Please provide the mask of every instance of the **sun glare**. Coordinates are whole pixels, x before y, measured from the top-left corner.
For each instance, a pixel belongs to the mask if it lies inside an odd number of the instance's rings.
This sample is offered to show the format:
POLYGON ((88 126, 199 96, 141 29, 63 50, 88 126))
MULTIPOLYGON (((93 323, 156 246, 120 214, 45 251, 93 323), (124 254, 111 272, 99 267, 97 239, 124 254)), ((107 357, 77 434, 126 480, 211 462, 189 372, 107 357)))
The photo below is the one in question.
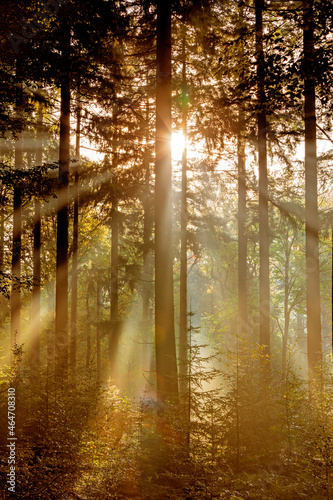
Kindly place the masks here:
POLYGON ((180 161, 182 159, 182 155, 185 147, 185 138, 182 132, 173 132, 172 135, 171 139, 171 143, 172 159, 176 161, 180 161))

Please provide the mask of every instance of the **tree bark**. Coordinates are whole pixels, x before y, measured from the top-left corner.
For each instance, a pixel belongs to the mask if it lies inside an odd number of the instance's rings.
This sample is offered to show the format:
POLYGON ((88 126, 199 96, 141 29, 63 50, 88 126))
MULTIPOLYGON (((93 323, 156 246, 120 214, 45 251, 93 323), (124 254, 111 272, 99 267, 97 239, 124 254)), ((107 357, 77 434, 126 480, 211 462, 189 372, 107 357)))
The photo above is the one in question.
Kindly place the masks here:
POLYGON ((96 354, 97 376, 97 382, 101 382, 101 357, 100 334, 100 324, 101 320, 100 313, 100 285, 99 278, 97 275, 96 284, 96 316, 97 314, 96 323, 96 354))
POLYGON ((240 128, 238 136, 237 152, 238 162, 238 299, 239 321, 239 332, 241 337, 244 337, 248 331, 248 307, 247 303, 248 299, 247 274, 247 247, 246 224, 246 182, 245 159, 245 147, 244 140, 242 136, 243 124, 243 114, 240 109, 239 116, 239 124, 240 128))
MULTIPOLYGON (((22 243, 22 194, 20 185, 14 186, 13 201, 13 236, 12 259, 12 276, 11 299, 11 348, 20 343, 21 300, 21 265, 22 243)), ((19 170, 23 170, 23 142, 22 133, 19 132, 15 145, 15 169, 19 170)), ((17 69, 18 79, 16 97, 16 107, 17 115, 20 116, 22 112, 23 102, 23 96, 22 85, 19 80, 19 62, 17 62, 17 69)))
POLYGON ((289 236, 289 232, 287 229, 286 245, 286 249, 285 258, 286 256, 285 265, 284 302, 284 328, 283 335, 282 358, 282 373, 284 378, 286 372, 287 358, 287 351, 289 336, 290 313, 289 304, 290 289, 289 280, 289 271, 290 257, 289 236))
POLYGON ((181 244, 180 267, 180 318, 179 323, 180 327, 179 336, 179 391, 182 398, 186 396, 188 385, 187 377, 188 373, 188 337, 187 304, 187 151, 186 147, 187 125, 187 109, 186 96, 187 92, 186 73, 186 32, 184 27, 182 45, 182 57, 183 61, 182 76, 183 96, 182 109, 182 129, 185 142, 185 146, 182 155, 181 208, 181 244))
POLYGON ((73 379, 75 379, 76 373, 77 341, 77 306, 78 284, 78 243, 79 221, 79 173, 80 151, 81 114, 81 108, 79 104, 77 111, 76 136, 76 162, 74 178, 73 197, 73 245, 72 268, 72 279, 71 302, 71 324, 70 347, 70 366, 73 379))
POLYGON ((156 83, 156 149, 155 172, 155 341, 156 359, 157 397, 161 400, 178 397, 177 365, 174 324, 173 269, 172 228, 172 204, 171 195, 172 191, 171 142, 171 0, 157 0, 157 60, 156 83))
MULTIPOLYGON (((22 242, 22 195, 20 187, 14 187, 14 202, 13 207, 14 211, 13 222, 13 240, 12 263, 12 280, 11 303, 11 346, 13 346, 20 343, 20 331, 21 309, 21 264, 22 242)), ((15 145, 15 164, 17 169, 21 168, 23 161, 23 155, 22 138, 18 138, 15 145)))
POLYGON ((258 152, 259 174, 259 242, 260 264, 259 291, 260 289, 260 324, 259 341, 262 347, 262 351, 263 359, 266 364, 269 361, 270 351, 270 297, 269 274, 269 228, 268 205, 267 153, 267 139, 266 134, 267 126, 265 104, 266 106, 265 87, 264 51, 263 46, 263 18, 264 0, 255 0, 256 26, 256 39, 258 102, 257 122, 258 132, 258 152))
POLYGON ((144 373, 150 371, 151 355, 151 322, 150 307, 152 296, 152 290, 151 285, 153 277, 151 246, 152 226, 152 212, 150 186, 150 170, 148 161, 146 158, 144 167, 146 171, 145 178, 145 191, 143 204, 144 212, 143 248, 143 274, 142 307, 142 321, 143 325, 142 346, 142 355, 143 371, 144 373))
POLYGON ((116 200, 113 203, 111 217, 111 289, 110 312, 110 320, 111 324, 109 338, 109 356, 110 374, 111 378, 117 378, 117 358, 119 339, 120 328, 119 323, 119 270, 119 219, 116 200))
MULTIPOLYGON (((245 141, 244 137, 245 123, 243 105, 240 104, 238 110, 238 126, 237 149, 238 183, 238 331, 241 339, 248 333, 248 291, 247 268, 247 246, 246 223, 247 212, 246 201, 247 188, 246 187, 246 172, 245 141)), ((239 55, 241 64, 244 65, 244 43, 242 37, 244 22, 243 2, 239 1, 239 17, 240 39, 239 55)), ((244 76, 244 71, 242 68, 240 78, 240 84, 244 76)))
MULTIPOLYGON (((41 324, 40 312, 41 302, 41 203, 39 199, 35 197, 35 207, 33 233, 33 286, 32 309, 32 321, 33 325, 31 353, 31 366, 39 365, 40 361, 40 346, 41 324)), ((36 166, 42 166, 43 160, 42 138, 43 136, 43 106, 40 102, 37 123, 37 139, 36 162, 36 166)))
POLYGON ((86 368, 87 372, 90 368, 91 358, 91 349, 90 328, 90 309, 89 298, 90 290, 89 283, 87 284, 86 297, 86 321, 87 319, 86 326, 86 368))
POLYGON ((69 192, 68 194, 69 174, 70 148, 70 82, 69 59, 69 49, 70 41, 68 28, 68 34, 63 34, 68 38, 66 46, 63 52, 63 75, 61 85, 60 135, 59 156, 59 173, 58 196, 57 223, 57 247, 56 270, 56 307, 55 330, 55 375, 57 380, 61 381, 67 379, 68 371, 68 226, 69 228, 68 216, 69 192))
POLYGON ((306 228, 306 293, 307 315, 307 341, 309 378, 312 378, 316 369, 320 368, 322 359, 321 313, 320 294, 319 249, 319 222, 317 192, 317 164, 316 141, 315 74, 316 60, 314 42, 314 31, 313 4, 312 0, 303 0, 304 29, 303 33, 304 55, 304 110, 305 132, 305 206, 306 228))

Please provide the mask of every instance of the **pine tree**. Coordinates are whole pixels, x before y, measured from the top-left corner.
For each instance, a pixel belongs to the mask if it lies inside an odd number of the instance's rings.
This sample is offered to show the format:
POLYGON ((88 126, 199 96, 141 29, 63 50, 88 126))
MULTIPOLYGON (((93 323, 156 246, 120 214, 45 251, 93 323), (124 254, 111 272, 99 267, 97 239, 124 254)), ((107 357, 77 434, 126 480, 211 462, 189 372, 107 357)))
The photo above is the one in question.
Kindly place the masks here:
POLYGON ((316 78, 315 74, 316 62, 314 39, 314 29, 313 6, 312 0, 303 0, 303 44, 304 58, 303 62, 304 80, 304 112, 305 134, 305 207, 306 229, 306 288, 307 322, 308 367, 310 380, 314 375, 314 370, 320 368, 322 355, 321 322, 320 289, 319 262, 319 223, 317 193, 317 164, 316 141, 316 105, 315 90, 316 78))
POLYGON ((79 171, 81 154, 80 152, 81 130, 81 106, 79 102, 77 109, 76 134, 76 161, 74 177, 73 196, 73 221, 72 268, 71 297, 71 317, 70 354, 70 365, 73 378, 75 379, 76 366, 77 362, 77 306, 78 284, 78 244, 79 222, 79 171))
POLYGON ((156 153, 155 176, 155 335, 156 357, 157 397, 162 400, 178 397, 177 367, 174 322, 173 273, 171 202, 171 76, 171 0, 157 0, 157 14, 156 109, 156 153))
MULTIPOLYGON (((245 130, 245 115, 242 102, 238 107, 238 122, 237 145, 238 188, 238 309, 239 323, 238 327, 241 337, 248 332, 248 291, 247 268, 247 247, 246 224, 247 207, 246 206, 246 195, 247 191, 246 182, 246 171, 245 140, 244 136, 245 130)), ((244 30, 244 8, 242 0, 239 3, 239 29, 240 33, 239 52, 240 63, 243 68, 244 62, 244 43, 242 37, 244 30)), ((244 77, 244 70, 242 68, 240 76, 240 84, 242 84, 244 77)))
POLYGON ((182 157, 182 170, 181 193, 181 234, 180 291, 179 336, 179 385, 180 395, 184 397, 186 393, 186 388, 187 352, 188 339, 187 310, 187 248, 188 244, 187 231, 188 218, 187 211, 187 152, 186 147, 187 125, 187 95, 186 72, 186 30, 184 25, 182 39, 182 85, 182 130, 185 142, 182 157))
POLYGON ((57 252, 56 275, 56 301, 55 324, 55 378, 60 381, 67 378, 68 372, 68 351, 69 347, 68 316, 68 242, 69 220, 68 216, 69 200, 69 174, 70 152, 70 104, 71 100, 70 91, 70 25, 65 21, 62 54, 62 63, 63 67, 61 83, 60 129, 59 156, 59 177, 57 217, 57 252))
POLYGON ((260 292, 260 324, 259 343, 264 346, 263 353, 263 359, 266 364, 270 355, 270 293, 269 270, 269 230, 268 207, 268 191, 267 168, 267 131, 265 85, 264 51, 263 46, 263 18, 264 0, 256 0, 255 4, 256 22, 256 46, 257 68, 257 91, 258 105, 257 116, 258 138, 259 189, 259 230, 260 264, 259 284, 260 292))
MULTIPOLYGON (((40 347, 41 325, 41 320, 40 316, 41 310, 41 202, 36 195, 34 203, 34 215, 33 238, 33 286, 32 309, 33 328, 32 333, 31 362, 32 366, 40 364, 40 347)), ((38 107, 37 126, 37 137, 36 160, 37 166, 42 166, 43 160, 43 103, 39 103, 38 107)))
MULTIPOLYGON (((11 300, 11 343, 12 347, 20 342, 21 301, 21 265, 22 243, 22 199, 21 184, 14 186, 13 203, 13 238, 12 261, 12 277, 11 300)), ((16 94, 16 112, 18 117, 22 117, 23 111, 23 92, 21 71, 20 69, 21 61, 18 57, 16 64, 16 83, 17 87, 16 94)), ((19 131, 15 144, 15 169, 19 171, 23 169, 23 140, 22 133, 19 131)))

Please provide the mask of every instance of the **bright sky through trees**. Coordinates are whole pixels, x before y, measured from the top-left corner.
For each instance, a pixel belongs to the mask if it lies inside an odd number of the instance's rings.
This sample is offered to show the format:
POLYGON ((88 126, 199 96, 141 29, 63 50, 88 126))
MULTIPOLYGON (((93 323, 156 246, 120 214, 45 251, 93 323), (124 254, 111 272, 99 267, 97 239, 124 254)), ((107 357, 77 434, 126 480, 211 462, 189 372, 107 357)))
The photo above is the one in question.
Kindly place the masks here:
POLYGON ((171 137, 171 141, 172 159, 175 161, 181 161, 186 142, 184 136, 182 132, 173 132, 171 137))

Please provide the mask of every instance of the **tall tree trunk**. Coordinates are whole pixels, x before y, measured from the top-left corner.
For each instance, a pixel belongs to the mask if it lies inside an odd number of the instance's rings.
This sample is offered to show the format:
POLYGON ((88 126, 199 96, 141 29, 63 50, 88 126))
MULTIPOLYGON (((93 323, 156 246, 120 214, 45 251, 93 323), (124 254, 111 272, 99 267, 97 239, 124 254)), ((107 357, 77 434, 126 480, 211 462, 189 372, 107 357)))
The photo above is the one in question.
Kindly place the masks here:
MULTIPOLYGON (((238 331, 242 339, 248 331, 248 292, 247 269, 247 247, 246 224, 247 209, 246 206, 246 167, 244 130, 245 126, 244 111, 241 103, 238 110, 238 126, 237 149, 238 181, 238 331)), ((239 3, 239 18, 240 38, 239 55, 241 64, 244 65, 244 42, 242 38, 244 27, 244 17, 243 4, 242 0, 239 3)), ((240 77, 240 84, 243 79, 244 73, 242 69, 240 77)))
POLYGON ((100 305, 100 283, 99 278, 97 275, 96 284, 96 316, 97 314, 96 323, 96 353, 97 375, 97 382, 101 382, 101 356, 100 335, 100 325, 101 319, 100 314, 101 316, 100 305))
MULTIPOLYGON (((298 356, 302 358, 302 363, 303 367, 306 363, 307 351, 307 336, 305 330, 305 323, 304 319, 305 319, 301 313, 297 312, 296 323, 297 338, 298 348, 298 356)), ((305 369, 304 371, 304 376, 305 374, 305 369)))
POLYGON ((59 382, 67 379, 68 371, 68 230, 69 226, 68 219, 68 213, 69 195, 68 191, 69 175, 70 147, 70 86, 69 53, 70 39, 68 28, 68 33, 65 32, 64 37, 67 36, 67 43, 63 53, 64 66, 62 75, 61 90, 60 131, 59 160, 59 177, 58 198, 57 221, 57 247, 56 270, 56 307, 55 330, 55 374, 56 378, 59 382))
POLYGON ((76 373, 77 340, 77 306, 78 284, 78 242, 79 220, 79 173, 80 151, 81 114, 81 108, 79 104, 77 111, 76 136, 76 162, 74 178, 73 199, 73 245, 72 268, 72 279, 71 302, 71 324, 70 347, 70 366, 73 379, 75 379, 76 373))
POLYGON ((156 83, 156 147, 155 180, 155 341, 156 357, 157 397, 162 400, 178 396, 177 364, 174 325, 173 267, 172 230, 172 199, 171 132, 171 0, 157 0, 157 60, 156 83))
POLYGON ((311 379, 316 368, 320 368, 322 357, 321 316, 320 292, 319 257, 319 239, 318 234, 319 224, 317 190, 317 164, 316 141, 316 120, 315 97, 315 72, 316 62, 315 58, 314 35, 313 0, 303 0, 304 28, 303 34, 304 52, 304 103, 305 137, 305 205, 306 227, 306 293, 307 315, 307 341, 309 378, 311 379))
MULTIPOLYGON (((39 365, 40 361, 40 343, 41 325, 40 321, 41 291, 41 203, 39 199, 35 197, 35 207, 33 233, 33 286, 32 309, 32 322, 33 326, 32 335, 31 358, 31 366, 39 365)), ((36 166, 42 166, 43 160, 42 138, 43 134, 43 106, 40 102, 39 106, 37 122, 37 139, 36 162, 36 166)))
POLYGON ((86 349, 86 367, 87 373, 90 368, 91 358, 91 348, 90 327, 90 305, 89 300, 90 290, 89 283, 87 284, 86 297, 86 349))
MULTIPOLYGON (((239 357, 239 339, 245 339, 249 331, 248 318, 248 311, 247 246, 246 223, 247 214, 246 197, 247 193, 246 178, 246 167, 245 144, 244 132, 245 130, 245 115, 242 101, 238 108, 238 125, 237 148, 238 188, 238 321, 236 353, 237 354, 236 365, 236 390, 235 394, 236 426, 236 472, 240 471, 241 453, 240 416, 239 393, 239 370, 240 366, 239 357)), ((241 66, 239 81, 240 85, 244 78, 245 71, 244 48, 243 31, 244 33, 244 7, 243 0, 239 0, 238 4, 239 20, 239 59, 241 66)))
POLYGON ((143 204, 144 210, 143 250, 143 284, 142 307, 142 321, 143 325, 142 346, 142 353, 143 373, 150 371, 151 355, 151 328, 150 307, 152 296, 151 284, 153 276, 151 247, 152 225, 152 214, 150 186, 150 170, 148 161, 146 158, 144 167, 146 171, 145 178, 145 191, 143 204))
MULTIPOLYGON (((155 371, 153 350, 152 335, 152 308, 153 290, 152 290, 154 266, 153 262, 152 247, 153 213, 151 186, 150 187, 151 178, 150 155, 151 157, 150 146, 150 104, 148 95, 146 103, 146 110, 145 127, 144 131, 145 141, 143 163, 143 169, 145 172, 145 181, 143 203, 144 217, 143 240, 143 279, 142 302, 142 321, 143 325, 142 340, 142 363, 143 375, 147 382, 146 386, 150 391, 153 386, 153 382, 152 378, 155 371)), ((146 78, 147 86, 149 83, 148 72, 146 78)))
POLYGON ((110 318, 111 324, 109 342, 109 355, 110 375, 113 379, 117 377, 117 356, 120 330, 119 321, 119 271, 118 273, 119 265, 119 218, 117 206, 117 201, 113 202, 111 217, 111 290, 110 313, 110 318))
MULTIPOLYGON (((12 347, 20 342, 20 330, 21 308, 21 287, 20 283, 21 279, 21 264, 22 242, 22 196, 20 187, 14 187, 14 199, 13 238, 12 265, 12 280, 11 303, 11 343, 12 347)), ((16 168, 19 168, 23 161, 22 139, 20 137, 15 144, 15 160, 16 168)))
POLYGON ((285 263, 284 295, 284 326, 283 335, 282 358, 282 373, 285 377, 287 362, 287 352, 289 336, 290 313, 289 304, 290 289, 289 280, 289 275, 290 253, 291 247, 289 247, 289 232, 287 228, 286 244, 285 263))
POLYGON ((269 274, 269 230, 268 207, 268 191, 267 168, 267 145, 266 128, 267 130, 266 116, 265 79, 263 37, 263 16, 264 0, 255 0, 256 26, 256 48, 257 64, 258 106, 257 122, 258 130, 258 152, 259 174, 259 237, 260 271, 259 283, 260 295, 260 324, 259 341, 263 349, 262 353, 265 366, 269 359, 270 353, 270 297, 269 274))
MULTIPOLYGON (((13 237, 12 260, 12 276, 11 299, 11 347, 20 343, 20 331, 21 309, 21 265, 22 243, 22 194, 20 185, 14 186, 13 201, 13 237)), ((15 169, 19 170, 23 170, 23 142, 22 133, 20 132, 15 143, 15 169)), ((17 62, 18 83, 17 84, 16 103, 17 115, 21 118, 23 103, 23 96, 22 85, 19 81, 19 62, 17 62)))
POLYGON ((182 76, 182 128, 185 144, 182 155, 182 174, 181 197, 181 244, 180 267, 180 314, 179 349, 179 387, 180 395, 183 399, 186 396, 188 385, 187 377, 188 373, 188 365, 187 361, 188 357, 188 337, 187 304, 187 150, 186 146, 187 126, 187 93, 186 70, 186 32, 184 27, 182 46, 182 57, 183 61, 182 76))
POLYGON ((245 159, 245 144, 242 135, 244 122, 242 109, 239 112, 239 128, 237 149, 238 165, 238 295, 239 333, 242 339, 248 330, 248 307, 247 303, 248 299, 247 272, 247 247, 246 224, 246 182, 245 159))
POLYGON ((144 218, 143 241, 143 288, 142 311, 142 320, 146 323, 149 319, 150 299, 149 282, 149 278, 150 264, 149 260, 150 254, 151 223, 151 210, 149 196, 149 167, 146 168, 145 185, 145 191, 143 207, 144 209, 144 218))

